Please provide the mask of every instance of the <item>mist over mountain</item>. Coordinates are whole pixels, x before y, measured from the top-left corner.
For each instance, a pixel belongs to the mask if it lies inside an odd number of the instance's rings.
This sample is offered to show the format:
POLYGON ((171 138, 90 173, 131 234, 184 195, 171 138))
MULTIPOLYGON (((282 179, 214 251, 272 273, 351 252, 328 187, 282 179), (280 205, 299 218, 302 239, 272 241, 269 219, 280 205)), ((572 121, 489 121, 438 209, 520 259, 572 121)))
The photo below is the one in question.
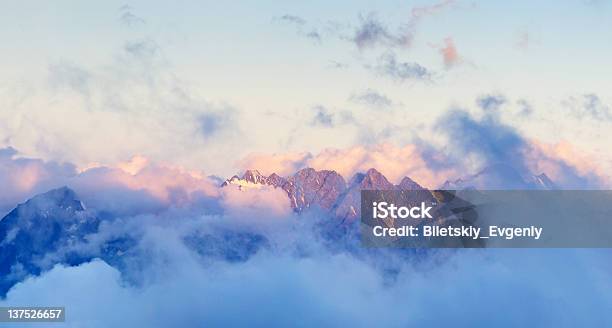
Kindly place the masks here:
POLYGON ((84 242, 87 235, 98 230, 99 221, 92 212, 86 210, 73 191, 64 187, 37 196, 18 206, 0 221, 0 292, 3 296, 9 288, 29 275, 37 275, 59 263, 65 263, 73 265, 79 264, 84 261, 75 253, 67 253, 60 256, 49 255, 54 253, 61 249, 66 249, 75 244, 84 242))
MULTIPOLYGON (((127 307, 134 311, 121 317, 132 325, 165 326, 178 323, 189 326, 199 322, 260 325, 269 320, 289 325, 305 314, 304 324, 408 324, 421 321, 408 309, 420 306, 442 307, 440 300, 469 303, 468 312, 453 312, 460 320, 489 311, 507 310, 510 324, 527 323, 518 315, 529 308, 518 301, 509 309, 502 303, 491 303, 482 308, 482 302, 446 292, 438 287, 453 281, 464 291, 473 288, 475 276, 482 283, 498 286, 479 290, 492 300, 509 290, 505 286, 522 286, 534 301, 545 301, 552 287, 562 304, 571 303, 574 295, 600 289, 598 282, 585 283, 579 288, 559 289, 550 280, 551 273, 565 270, 568 257, 588 261, 557 277, 561 285, 579 276, 583 265, 601 267, 601 254, 582 255, 573 253, 540 251, 514 256, 512 252, 490 250, 486 255, 476 251, 400 249, 368 249, 361 246, 357 227, 360 189, 429 191, 407 176, 395 185, 374 168, 346 179, 334 171, 304 169, 286 177, 273 174, 266 176, 251 170, 220 183, 217 196, 205 198, 176 198, 176 205, 142 206, 137 201, 130 210, 110 206, 112 197, 88 207, 72 189, 64 187, 38 195, 18 206, 0 221, 0 257, 2 264, 1 304, 64 304, 71 309, 71 321, 73 325, 97 326, 90 320, 118 320, 111 312, 127 307), (166 306, 173 304, 152 323, 145 314, 151 307, 166 306), (95 313, 85 310, 94 306, 92 295, 108 309, 95 313), (505 271, 521 266, 529 275, 520 272, 509 275, 505 271), (194 310, 190 316, 177 317, 186 307, 194 310), (390 310, 391 314, 382 319, 378 314, 390 310), (281 307, 283 311, 265 310, 281 307)), ((555 314, 566 306, 552 304, 550 315, 544 315, 539 323, 556 322, 555 314)), ((590 306, 602 309, 612 302, 608 296, 602 296, 602 302, 590 306)), ((431 324, 446 324, 444 320, 431 318, 431 324)), ((592 323, 602 322, 600 316, 587 319, 592 323)), ((122 193, 115 197, 125 197, 130 194, 122 193)))
POLYGON ((603 247, 612 243, 612 207, 612 94, 610 88, 612 41, 612 2, 599 0, 544 2, 428 0, 418 1, 235 1, 187 1, 172 3, 157 1, 3 1, 0 91, 0 307, 64 306, 67 321, 56 326, 78 328, 153 327, 612 327, 612 252, 603 247))
MULTIPOLYGON (((332 212, 335 217, 350 222, 354 221, 359 215, 360 190, 397 190, 410 191, 427 189, 407 176, 402 178, 399 184, 395 185, 388 180, 384 175, 374 168, 369 169, 364 173, 356 173, 347 181, 339 174, 332 170, 322 170, 318 171, 312 168, 305 168, 288 177, 282 177, 274 173, 267 176, 262 175, 258 170, 248 170, 240 177, 236 175, 222 182, 221 187, 236 186, 240 189, 259 188, 266 186, 270 186, 284 190, 290 200, 291 206, 297 213, 311 207, 319 207, 327 211, 332 212)), ((545 174, 522 176, 509 165, 499 164, 486 167, 476 174, 467 176, 453 181, 447 181, 439 188, 445 190, 459 190, 470 188, 485 190, 519 190, 556 189, 555 185, 545 174)))
POLYGON ((506 164, 495 164, 484 168, 476 174, 470 175, 451 181, 447 181, 439 188, 447 190, 459 190, 469 188, 473 188, 483 190, 548 190, 559 189, 556 185, 545 173, 523 176, 511 166, 506 164))
MULTIPOLYGON (((18 206, 0 221, 0 258, 2 278, 1 293, 5 293, 16 283, 31 275, 38 275, 58 264, 77 265, 98 257, 119 268, 132 265, 134 261, 140 261, 134 247, 140 237, 137 231, 106 233, 102 239, 100 233, 121 221, 124 210, 117 211, 114 207, 86 208, 74 191, 65 186, 39 195, 18 206)), ((351 243, 357 242, 356 226, 360 213, 360 190, 398 190, 403 191, 428 191, 409 177, 404 177, 398 185, 392 184, 383 174, 372 168, 363 173, 357 173, 347 181, 336 171, 305 168, 288 177, 282 177, 274 173, 266 177, 256 170, 247 170, 241 177, 235 176, 223 182, 219 189, 236 188, 240 194, 271 188, 285 194, 290 207, 295 214, 306 217, 314 215, 318 216, 319 232, 323 238, 348 238, 351 243)), ((271 247, 265 235, 258 232, 230 229, 196 230, 184 237, 184 242, 203 257, 239 261, 247 260, 262 247, 271 247)), ((508 167, 496 167, 475 175, 469 180, 461 180, 463 188, 471 183, 489 181, 494 174, 505 181, 493 180, 498 186, 510 179, 515 179, 513 187, 538 187, 536 183, 524 181, 508 167)), ((188 216, 218 212, 222 200, 210 201, 207 205, 187 206, 188 216)), ((142 214, 160 217, 147 210, 142 214)), ((263 199, 273 197, 263 193, 263 199)), ((432 195, 428 194, 429 199, 434 200, 432 195)))

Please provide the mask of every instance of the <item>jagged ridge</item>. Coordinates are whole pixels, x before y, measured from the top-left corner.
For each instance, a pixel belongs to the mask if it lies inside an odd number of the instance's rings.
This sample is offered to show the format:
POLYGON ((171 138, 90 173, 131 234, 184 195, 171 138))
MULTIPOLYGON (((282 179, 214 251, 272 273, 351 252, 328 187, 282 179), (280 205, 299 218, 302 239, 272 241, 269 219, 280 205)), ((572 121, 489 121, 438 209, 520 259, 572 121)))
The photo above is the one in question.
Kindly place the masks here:
POLYGON ((222 187, 234 185, 241 189, 248 188, 260 188, 264 186, 270 186, 283 189, 287 194, 292 208, 298 213, 312 207, 318 207, 324 210, 331 211, 335 216, 344 220, 352 221, 358 217, 360 209, 360 190, 402 190, 409 191, 426 189, 408 177, 403 178, 399 185, 394 185, 381 173, 373 168, 364 173, 357 173, 347 182, 338 172, 331 170, 324 170, 318 171, 312 168, 304 168, 287 178, 282 177, 274 173, 268 176, 264 176, 258 170, 246 170, 242 177, 234 176, 223 183, 222 187))

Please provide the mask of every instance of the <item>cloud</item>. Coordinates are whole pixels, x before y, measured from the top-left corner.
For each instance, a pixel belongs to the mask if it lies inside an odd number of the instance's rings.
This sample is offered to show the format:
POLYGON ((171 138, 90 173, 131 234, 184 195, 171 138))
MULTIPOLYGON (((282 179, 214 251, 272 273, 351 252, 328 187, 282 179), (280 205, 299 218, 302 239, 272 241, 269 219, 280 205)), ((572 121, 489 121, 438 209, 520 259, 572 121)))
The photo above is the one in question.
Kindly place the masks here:
POLYGON ((247 188, 243 190, 231 187, 222 189, 222 205, 226 209, 225 214, 231 216, 236 220, 245 221, 261 220, 263 218, 264 223, 268 220, 282 220, 293 213, 287 193, 282 189, 269 186, 262 186, 261 188, 253 189, 247 188))
POLYGON ((504 163, 514 168, 523 174, 528 171, 522 152, 528 145, 526 140, 512 127, 504 124, 499 120, 498 115, 487 110, 498 105, 494 100, 492 104, 486 99, 483 104, 478 104, 486 111, 484 116, 480 119, 474 117, 466 111, 458 110, 452 110, 439 119, 436 125, 436 131, 445 135, 448 142, 446 146, 453 157, 469 159, 476 168, 482 168, 500 163, 504 163))
MULTIPOLYGON (((321 232, 323 223, 333 222, 331 218, 315 211, 299 216, 292 212, 283 190, 266 187, 244 191, 233 188, 219 189, 202 174, 155 163, 141 155, 111 167, 92 167, 69 179, 90 208, 109 213, 98 232, 88 235, 82 243, 72 244, 54 254, 46 254, 45 261, 75 249, 82 255, 104 258, 72 267, 58 265, 36 277, 31 277, 13 287, 0 306, 60 304, 67 307, 67 326, 193 326, 199 323, 235 325, 295 324, 296 317, 305 326, 364 325, 469 325, 474 319, 495 313, 502 325, 605 325, 608 319, 606 310, 612 305, 610 252, 595 250, 443 250, 420 253, 409 250, 363 249, 350 234, 334 239, 321 232), (143 209, 143 201, 136 196, 147 197, 156 207, 143 209), (149 311, 163 306, 164 310, 153 318, 149 311), (128 240, 128 248, 117 247, 118 240, 128 240), (442 306, 447 313, 443 316, 435 315, 442 306), (588 301, 576 304, 576 298, 588 301)), ((338 170, 345 178, 374 166, 395 183, 405 175, 427 186, 434 186, 449 176, 465 172, 460 161, 475 154, 490 164, 501 160, 528 170, 543 169, 561 177, 571 174, 580 179, 593 173, 590 160, 576 161, 582 156, 568 144, 550 146, 534 143, 488 110, 478 117, 457 109, 440 118, 437 132, 451 139, 443 148, 419 144, 400 146, 386 144, 324 150, 318 154, 275 154, 269 162, 287 170, 302 166, 338 170), (432 148, 437 151, 436 163, 448 163, 453 169, 432 165, 432 148)), ((15 149, 0 150, 1 168, 19 168, 33 163, 54 172, 54 165, 18 158, 15 149)), ((264 155, 256 155, 244 164, 266 165, 264 155)))
POLYGON ((155 41, 151 39, 144 39, 140 40, 136 40, 128 41, 124 44, 124 48, 125 52, 131 55, 141 59, 149 59, 159 55, 161 49, 159 45, 155 41))
POLYGON ((331 68, 338 69, 344 69, 348 68, 348 64, 332 60, 329 63, 331 68))
POLYGON ((329 113, 328 109, 322 106, 316 106, 315 109, 315 114, 311 124, 317 126, 329 127, 333 127, 334 125, 334 119, 333 114, 329 113))
POLYGON ((154 163, 142 156, 136 156, 129 161, 112 166, 94 165, 79 172, 75 165, 22 157, 11 147, 0 150, 0 182, 4 187, 0 193, 0 212, 5 212, 35 195, 62 186, 68 186, 76 190, 79 195, 92 206, 109 208, 112 212, 133 215, 137 213, 150 213, 169 206, 182 206, 205 201, 218 196, 217 184, 201 172, 191 171, 175 166, 154 163))
POLYGON ((307 166, 308 161, 313 157, 309 152, 300 152, 290 153, 276 153, 274 154, 252 153, 238 161, 237 166, 238 167, 244 170, 251 169, 256 169, 266 176, 275 173, 281 176, 288 176, 307 166))
POLYGON ((342 110, 333 112, 328 108, 321 105, 317 105, 312 108, 314 112, 314 116, 310 123, 311 126, 315 126, 329 128, 336 127, 337 125, 351 123, 355 120, 354 119, 351 112, 342 110))
POLYGON ((315 30, 311 30, 311 31, 306 33, 305 36, 310 39, 320 43, 322 41, 322 37, 320 33, 319 32, 315 30))
POLYGON ((87 169, 65 184, 74 189, 88 203, 96 207, 109 208, 116 213, 130 212, 130 216, 136 213, 147 213, 171 206, 184 206, 218 196, 217 184, 200 172, 189 171, 181 168, 151 163, 141 163, 141 157, 136 157, 128 163, 120 164, 118 168, 107 167, 103 166, 87 169))
POLYGON ((529 32, 525 31, 523 31, 518 34, 516 42, 516 47, 520 49, 528 49, 530 45, 531 41, 531 38, 529 32))
POLYGON ((459 55, 454 42, 452 38, 449 37, 444 40, 445 45, 438 50, 442 56, 445 67, 449 69, 455 66, 461 62, 461 58, 459 55))
MULTIPOLYGON (((573 189, 597 189, 602 188, 610 183, 609 178, 600 175, 595 171, 588 171, 579 169, 581 160, 572 160, 567 156, 562 156, 561 152, 551 151, 552 148, 546 148, 533 141, 526 138, 515 128, 503 122, 496 110, 504 101, 500 101, 498 97, 485 96, 478 103, 485 113, 478 119, 468 112, 460 109, 451 110, 437 120, 435 130, 445 136, 444 150, 450 160, 469 171, 476 172, 488 168, 504 166, 516 171, 523 178, 542 173, 550 174, 562 188, 573 189)), ((517 181, 501 181, 499 187, 515 185, 517 181)))
POLYGON ((320 43, 323 37, 321 30, 325 32, 326 36, 331 36, 343 41, 347 41, 353 44, 359 51, 371 50, 379 48, 394 49, 404 49, 408 48, 412 45, 415 33, 418 26, 424 18, 435 15, 450 7, 454 4, 455 0, 446 0, 439 3, 427 6, 419 6, 412 9, 410 16, 405 19, 395 30, 389 28, 383 21, 379 19, 377 13, 372 11, 367 14, 359 14, 357 23, 355 24, 331 21, 315 26, 308 24, 307 20, 300 16, 288 14, 273 18, 273 21, 294 25, 297 29, 299 35, 310 38, 320 43))
POLYGON ((298 25, 304 25, 306 24, 306 20, 301 17, 294 15, 285 14, 277 19, 283 21, 290 23, 292 23, 298 25))
POLYGON ((584 96, 585 100, 584 105, 585 112, 594 119, 612 121, 612 112, 609 106, 602 103, 599 97, 595 94, 588 94, 584 96))
POLYGON ((598 161, 594 158, 578 149, 568 141, 563 141, 553 144, 549 144, 534 140, 530 140, 530 148, 525 151, 525 156, 529 164, 530 169, 534 172, 544 172, 554 181, 565 188, 570 189, 606 189, 612 187, 612 176, 607 172, 596 164, 598 161))
POLYGON ((227 135, 227 132, 237 132, 237 131, 234 113, 236 109, 230 108, 225 108, 227 109, 202 113, 198 119, 200 126, 200 131, 203 137, 207 139, 214 137, 220 134, 227 135))
POLYGON ((430 187, 434 187, 443 182, 442 176, 452 176, 456 174, 452 169, 436 170, 430 168, 426 159, 423 155, 420 148, 415 145, 406 145, 402 147, 395 146, 391 144, 377 144, 379 145, 361 146, 356 146, 344 149, 325 149, 308 161, 307 165, 319 170, 326 169, 336 170, 348 180, 356 173, 361 172, 365 172, 370 168, 375 168, 385 175, 391 182, 398 183, 403 177, 408 176, 422 185, 430 187))
POLYGON ((276 173, 283 176, 289 176, 301 168, 310 167, 320 170, 335 170, 348 180, 356 173, 364 172, 373 167, 383 173, 391 182, 398 183, 403 177, 408 176, 424 186, 435 187, 441 184, 448 176, 454 176, 459 173, 448 166, 432 165, 433 162, 442 160, 443 154, 425 154, 425 149, 418 145, 408 145, 401 147, 390 144, 376 144, 350 147, 343 149, 328 148, 314 155, 310 153, 291 153, 266 155, 260 154, 247 156, 238 163, 240 167, 246 169, 250 168, 263 169, 266 174, 276 173))
POLYGON ((120 14, 119 21, 124 25, 130 27, 139 26, 137 25, 145 24, 145 20, 143 18, 139 17, 135 14, 134 15, 134 10, 131 6, 127 5, 123 5, 119 10, 120 14))
POLYGON ((379 57, 375 66, 373 67, 366 66, 380 76, 383 76, 399 82, 410 81, 421 81, 430 80, 433 74, 426 68, 417 63, 411 62, 399 62, 394 53, 386 53, 379 57))
POLYGON ((517 101, 517 105, 519 106, 520 110, 518 114, 520 116, 525 117, 529 116, 533 114, 533 107, 527 100, 521 99, 517 101))
POLYGON ((404 48, 409 46, 412 40, 412 34, 406 31, 401 31, 396 34, 391 33, 377 18, 374 13, 371 13, 366 16, 359 15, 359 24, 355 31, 353 37, 350 39, 354 42, 358 49, 362 50, 379 46, 384 46, 390 48, 404 48))
POLYGON ((373 11, 367 15, 360 15, 358 24, 349 40, 355 44, 359 50, 363 50, 381 47, 389 49, 396 48, 406 48, 410 47, 413 41, 415 32, 421 20, 426 17, 435 15, 450 7, 456 1, 452 0, 446 0, 439 3, 427 6, 414 7, 408 20, 402 25, 398 29, 395 33, 391 32, 386 25, 379 20, 373 11))
POLYGON ((61 62, 49 65, 49 73, 48 80, 50 85, 55 89, 61 89, 65 88, 87 96, 89 95, 89 90, 92 77, 91 73, 69 62, 61 62))
POLYGON ((477 99, 477 103, 479 107, 486 111, 496 111, 503 105, 508 101, 501 95, 485 95, 483 96, 482 96, 477 99))
MULTIPOLYGON (((319 170, 326 169, 335 170, 348 179, 357 172, 364 172, 373 166, 394 182, 406 176, 429 188, 437 188, 445 181, 469 176, 485 170, 496 175, 495 188, 507 189, 523 186, 523 182, 532 180, 534 175, 545 173, 561 188, 578 189, 597 189, 604 188, 612 182, 608 174, 597 165, 587 165, 596 162, 587 155, 576 150, 571 145, 557 146, 530 139, 514 127, 503 121, 498 108, 508 101, 503 95, 484 95, 476 101, 482 111, 475 115, 463 109, 452 109, 440 117, 433 126, 433 133, 437 137, 425 140, 417 138, 402 146, 386 143, 375 142, 343 148, 329 148, 315 154, 307 153, 291 153, 269 155, 263 154, 246 158, 239 162, 238 166, 245 169, 275 168, 279 174, 286 176, 304 167, 312 167, 319 170)), ((328 122, 334 122, 334 116, 328 113, 328 122)), ((520 115, 527 115, 524 108, 520 115)), ((275 171, 269 169, 268 174, 275 171)), ((494 186, 492 181, 488 186, 494 186)))
POLYGON ((609 106, 603 103, 598 95, 594 94, 586 94, 579 98, 572 97, 561 104, 570 109, 571 114, 580 119, 587 118, 598 121, 612 121, 612 111, 609 106))
POLYGON ((413 8, 411 13, 414 20, 419 20, 425 17, 430 16, 437 14, 450 7, 457 1, 454 0, 445 0, 431 5, 423 6, 418 6, 413 8))
MULTIPOLYGON (((141 246, 150 252, 143 270, 144 283, 137 285, 127 283, 122 279, 123 273, 99 260, 73 267, 58 266, 39 277, 29 279, 11 289, 1 306, 63 304, 66 308, 66 327, 144 326, 148 327, 195 326, 205 321, 208 325, 263 326, 272 322, 279 325, 294 325, 297 319, 300 325, 310 326, 363 325, 402 326, 425 325, 429 326, 470 325, 478 318, 494 315, 502 327, 531 325, 544 326, 572 325, 605 326, 607 321, 606 310, 612 305, 609 254, 599 250, 467 250, 431 252, 426 257, 411 255, 406 251, 362 250, 356 255, 344 250, 329 250, 302 229, 303 236, 288 232, 295 238, 279 247, 264 248, 243 261, 233 262, 204 257, 183 242, 181 228, 168 227, 164 230, 151 228, 141 246), (152 309, 164 308, 154 316, 150 315, 152 309), (445 314, 439 316, 439 308, 444 308, 445 314)), ((217 239, 218 247, 224 247, 222 239, 217 239)))
POLYGON ((283 23, 294 25, 297 31, 298 35, 312 40, 318 43, 322 42, 323 37, 316 27, 308 27, 307 20, 297 15, 286 14, 279 17, 274 18, 273 21, 277 21, 283 23))
POLYGON ((196 88, 177 77, 158 42, 149 38, 134 38, 122 43, 115 53, 107 59, 101 58, 102 64, 94 66, 60 59, 49 65, 44 85, 28 84, 23 90, 33 90, 19 100, 19 106, 11 105, 11 100, 7 101, 6 110, 0 112, 0 122, 21 122, 8 125, 0 131, 0 140, 11 140, 8 144, 18 147, 21 151, 49 159, 68 161, 80 166, 93 162, 115 163, 135 154, 141 154, 156 160, 170 158, 183 165, 193 167, 205 166, 216 172, 226 172, 229 153, 227 149, 228 145, 239 153, 249 146, 240 136, 242 132, 241 122, 235 119, 241 110, 220 100, 209 100, 196 88), (66 125, 66 117, 71 123, 66 125))
POLYGON ((0 217, 17 204, 26 200, 34 195, 56 187, 77 174, 76 167, 68 163, 60 163, 52 161, 45 161, 38 159, 25 158, 19 155, 15 149, 9 147, 0 149, 0 184, 2 187, 0 190, 0 217))
POLYGON ((370 106, 376 108, 385 108, 389 107, 393 104, 391 100, 386 96, 377 92, 377 91, 371 89, 367 89, 360 93, 353 94, 349 99, 350 101, 367 106, 370 106))

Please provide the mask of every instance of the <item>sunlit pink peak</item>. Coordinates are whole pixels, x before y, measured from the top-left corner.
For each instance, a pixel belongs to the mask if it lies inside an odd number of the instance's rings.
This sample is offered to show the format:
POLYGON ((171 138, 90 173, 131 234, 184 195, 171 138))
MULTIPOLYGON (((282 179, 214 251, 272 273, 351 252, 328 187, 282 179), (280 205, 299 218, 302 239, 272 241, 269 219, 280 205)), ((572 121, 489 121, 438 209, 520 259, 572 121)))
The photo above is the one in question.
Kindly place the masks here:
POLYGON ((252 183, 259 184, 266 183, 267 181, 266 177, 261 174, 258 170, 246 170, 242 177, 242 179, 252 183))
POLYGON ((410 178, 406 176, 406 177, 403 178, 398 186, 403 190, 423 190, 424 188, 420 185, 414 181, 410 178))
POLYGON ((366 173, 359 173, 355 174, 351 180, 350 184, 351 186, 355 185, 360 187, 360 189, 371 189, 388 190, 395 189, 395 186, 391 183, 388 180, 384 175, 374 168, 370 168, 366 173))

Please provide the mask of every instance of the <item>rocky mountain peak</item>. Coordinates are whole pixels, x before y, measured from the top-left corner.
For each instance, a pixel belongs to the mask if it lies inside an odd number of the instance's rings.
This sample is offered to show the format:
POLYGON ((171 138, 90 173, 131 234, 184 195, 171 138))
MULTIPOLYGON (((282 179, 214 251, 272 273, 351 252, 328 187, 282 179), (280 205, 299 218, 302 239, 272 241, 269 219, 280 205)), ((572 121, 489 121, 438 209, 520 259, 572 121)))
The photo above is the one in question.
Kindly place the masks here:
POLYGON ((547 189, 551 190, 558 189, 556 185, 545 173, 541 173, 541 174, 533 176, 533 180, 535 184, 543 189, 547 189))
POLYGON ((407 176, 403 178, 398 186, 401 190, 422 190, 426 189, 424 188, 407 176))
POLYGON ((275 187, 281 187, 286 184, 287 180, 284 178, 275 173, 273 173, 267 177, 267 181, 269 185, 271 185, 275 187))
POLYGON ((46 269, 40 261, 44 254, 75 243, 84 241, 87 235, 97 230, 99 221, 93 214, 86 210, 84 206, 78 199, 76 193, 67 187, 63 187, 38 195, 18 206, 3 218, 0 223, 0 297, 21 277, 11 274, 15 269, 11 265, 21 264, 19 272, 24 275, 31 274, 38 274, 42 269, 46 269))
POLYGON ((532 175, 527 172, 523 172, 519 173, 516 169, 509 165, 501 163, 496 163, 485 167, 475 174, 466 176, 452 181, 447 181, 442 185, 440 189, 451 190, 459 190, 473 188, 483 190, 545 190, 556 189, 555 184, 544 174, 536 175, 532 175))
POLYGON ((352 181, 356 182, 358 181, 360 189, 364 189, 383 190, 390 190, 395 189, 395 186, 387 180, 385 176, 377 170, 371 167, 365 174, 354 177, 352 181))
POLYGON ((266 181, 266 177, 262 175, 259 171, 255 170, 246 170, 242 177, 242 179, 248 182, 258 184, 264 184, 268 181, 266 181))
POLYGON ((52 190, 34 197, 23 204, 19 205, 16 209, 27 209, 31 211, 42 211, 59 208, 61 209, 73 211, 81 211, 85 210, 84 206, 80 200, 78 200, 76 193, 71 189, 65 186, 60 188, 52 190))

